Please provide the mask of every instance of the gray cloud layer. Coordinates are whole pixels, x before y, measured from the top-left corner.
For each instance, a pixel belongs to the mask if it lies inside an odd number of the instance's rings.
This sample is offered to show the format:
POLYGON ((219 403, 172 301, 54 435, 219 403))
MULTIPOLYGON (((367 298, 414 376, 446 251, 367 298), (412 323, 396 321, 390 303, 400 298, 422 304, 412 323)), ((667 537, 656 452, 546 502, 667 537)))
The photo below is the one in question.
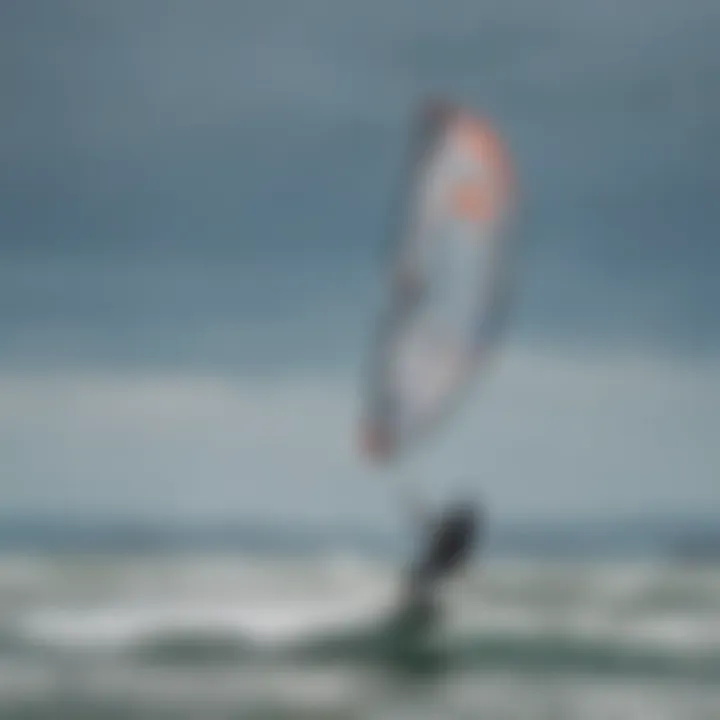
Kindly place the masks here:
POLYGON ((526 246, 515 332, 523 337, 608 344, 645 344, 668 351, 717 351, 720 334, 715 309, 720 301, 717 192, 720 188, 720 93, 717 87, 719 9, 711 0, 609 2, 487 3, 453 0, 441 4, 379 0, 356 4, 323 0, 256 2, 93 2, 39 0, 0 7, 0 260, 0 315, 6 340, 0 356, 6 363, 160 363, 208 367, 348 361, 361 347, 390 208, 412 103, 428 89, 445 91, 489 111, 508 136, 518 161, 524 197, 523 233, 526 246))

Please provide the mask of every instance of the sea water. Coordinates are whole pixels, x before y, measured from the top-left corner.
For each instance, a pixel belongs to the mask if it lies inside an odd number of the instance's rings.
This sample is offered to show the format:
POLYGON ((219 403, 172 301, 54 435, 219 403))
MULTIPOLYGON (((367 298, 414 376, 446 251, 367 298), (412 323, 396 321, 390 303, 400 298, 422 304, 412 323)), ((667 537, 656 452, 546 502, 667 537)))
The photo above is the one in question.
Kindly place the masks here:
POLYGON ((369 621, 385 613, 402 568, 386 560, 319 554, 302 558, 235 555, 92 556, 6 555, 0 562, 0 718, 83 718, 189 718, 206 720, 226 718, 455 718, 552 719, 636 718, 697 720, 718 718, 720 695, 720 568, 651 562, 492 561, 453 583, 446 598, 446 615, 429 642, 398 653, 401 643, 380 642, 369 621))

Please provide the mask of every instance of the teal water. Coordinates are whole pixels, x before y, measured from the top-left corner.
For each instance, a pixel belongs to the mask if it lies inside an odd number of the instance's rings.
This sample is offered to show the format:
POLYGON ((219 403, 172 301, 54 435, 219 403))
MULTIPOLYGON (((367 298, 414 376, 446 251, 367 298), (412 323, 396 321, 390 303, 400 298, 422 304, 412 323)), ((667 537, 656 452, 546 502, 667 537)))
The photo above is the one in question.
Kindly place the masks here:
POLYGON ((720 692, 720 569, 656 563, 593 563, 494 561, 448 588, 445 619, 422 637, 394 631, 388 621, 400 568, 387 563, 350 556, 263 559, 225 555, 148 557, 33 556, 6 556, 0 563, 0 718, 401 718, 405 717, 588 718, 714 718, 720 692))

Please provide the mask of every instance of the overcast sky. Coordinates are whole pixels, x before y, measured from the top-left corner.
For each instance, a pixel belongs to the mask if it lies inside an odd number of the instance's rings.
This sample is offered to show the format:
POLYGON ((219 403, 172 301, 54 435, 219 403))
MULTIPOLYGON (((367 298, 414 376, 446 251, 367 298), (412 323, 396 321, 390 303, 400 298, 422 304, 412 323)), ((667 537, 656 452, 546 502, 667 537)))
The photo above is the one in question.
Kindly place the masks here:
POLYGON ((4 509, 304 518, 348 517, 363 523, 387 517, 387 482, 363 465, 354 448, 360 378, 389 236, 391 212, 414 105, 426 92, 443 92, 486 112, 505 135, 515 158, 523 192, 518 297, 503 352, 462 412, 406 470, 439 496, 461 485, 483 493, 501 517, 706 509, 720 501, 720 321, 720 203, 719 5, 713 0, 520 1, 418 0, 108 1, 32 0, 0 5, 0 500, 4 509))

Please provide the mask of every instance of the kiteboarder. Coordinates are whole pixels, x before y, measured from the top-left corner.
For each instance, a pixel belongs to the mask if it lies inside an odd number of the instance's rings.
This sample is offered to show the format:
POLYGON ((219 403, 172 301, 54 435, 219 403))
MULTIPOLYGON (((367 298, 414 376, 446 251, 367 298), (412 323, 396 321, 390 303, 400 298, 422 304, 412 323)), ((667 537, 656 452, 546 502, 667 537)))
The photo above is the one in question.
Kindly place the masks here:
POLYGON ((432 522, 423 523, 426 536, 423 540, 423 547, 408 572, 405 588, 405 607, 424 614, 437 612, 436 592, 440 583, 467 564, 479 539, 483 524, 481 515, 470 503, 462 502, 451 507, 432 522))
MULTIPOLYGON (((498 328, 505 320, 505 287, 510 258, 508 230, 514 206, 514 192, 506 146, 489 122, 471 110, 447 102, 439 112, 437 103, 431 103, 423 109, 407 180, 408 192, 402 208, 402 225, 396 235, 388 292, 368 368, 366 403, 360 425, 364 454, 375 466, 387 466, 411 453, 411 449, 431 437, 437 425, 465 393, 476 369, 482 369, 490 350, 494 348, 498 328)), ((482 529, 482 517, 475 502, 457 504, 422 519, 417 554, 401 581, 400 615, 418 619, 422 628, 437 615, 439 596, 448 579, 467 565, 482 529)))

